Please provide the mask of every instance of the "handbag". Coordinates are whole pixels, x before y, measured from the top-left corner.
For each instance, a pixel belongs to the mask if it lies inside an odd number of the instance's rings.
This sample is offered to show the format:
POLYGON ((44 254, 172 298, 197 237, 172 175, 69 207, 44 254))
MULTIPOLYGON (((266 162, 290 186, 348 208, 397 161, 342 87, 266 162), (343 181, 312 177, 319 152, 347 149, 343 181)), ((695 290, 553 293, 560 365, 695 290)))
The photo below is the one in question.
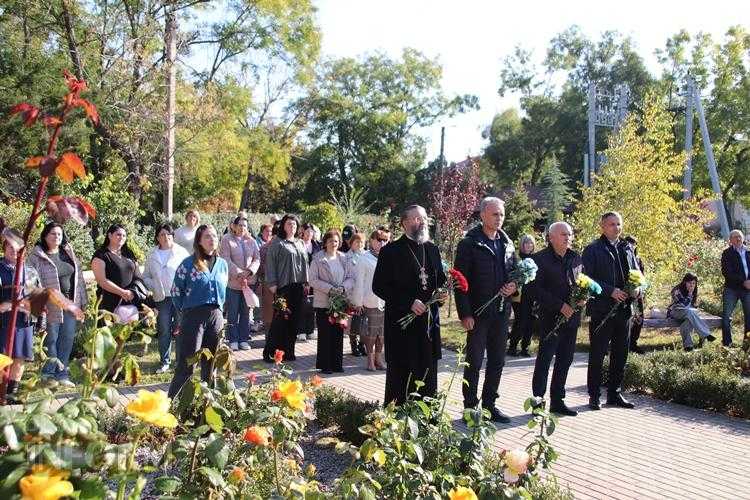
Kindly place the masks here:
POLYGON ((144 305, 153 308, 155 305, 153 301, 153 294, 147 287, 142 279, 138 277, 134 277, 133 280, 127 289, 133 293, 134 297, 131 303, 137 306, 144 305))

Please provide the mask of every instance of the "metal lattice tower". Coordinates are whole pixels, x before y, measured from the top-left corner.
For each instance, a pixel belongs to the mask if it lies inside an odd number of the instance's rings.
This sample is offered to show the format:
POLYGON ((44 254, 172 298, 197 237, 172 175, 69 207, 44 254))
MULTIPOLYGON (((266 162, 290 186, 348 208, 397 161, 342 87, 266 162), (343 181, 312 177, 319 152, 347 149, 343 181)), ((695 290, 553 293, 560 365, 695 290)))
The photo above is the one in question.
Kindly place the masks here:
POLYGON ((626 117, 630 100, 630 90, 627 84, 617 84, 611 94, 598 92, 595 83, 591 82, 588 88, 588 153, 584 159, 583 182, 585 186, 591 186, 591 174, 597 172, 606 159, 598 161, 595 148, 596 142, 596 126, 618 129, 626 117))

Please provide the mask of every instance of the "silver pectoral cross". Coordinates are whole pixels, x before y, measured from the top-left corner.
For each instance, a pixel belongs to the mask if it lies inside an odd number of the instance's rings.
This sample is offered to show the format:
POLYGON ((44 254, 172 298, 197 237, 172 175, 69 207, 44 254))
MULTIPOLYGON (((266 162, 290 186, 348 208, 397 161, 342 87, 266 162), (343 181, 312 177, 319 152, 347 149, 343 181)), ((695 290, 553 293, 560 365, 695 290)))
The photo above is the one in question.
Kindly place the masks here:
POLYGON ((427 284, 428 276, 426 272, 424 267, 420 267, 420 269, 419 278, 420 278, 423 290, 427 291, 427 284))

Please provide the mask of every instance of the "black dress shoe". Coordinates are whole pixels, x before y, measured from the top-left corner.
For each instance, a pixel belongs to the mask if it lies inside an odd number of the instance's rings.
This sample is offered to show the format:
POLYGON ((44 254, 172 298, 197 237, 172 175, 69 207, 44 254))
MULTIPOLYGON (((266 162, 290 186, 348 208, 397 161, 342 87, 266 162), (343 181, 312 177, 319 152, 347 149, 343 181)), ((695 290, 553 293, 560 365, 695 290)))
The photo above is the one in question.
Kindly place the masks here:
POLYGON ((591 410, 600 410, 601 408, 600 401, 598 397, 591 397, 590 396, 588 405, 591 410))
POLYGON ((639 354, 645 354, 645 351, 640 347, 636 345, 634 345, 630 347, 630 352, 631 352, 639 354))
POLYGON ((495 407, 486 407, 482 407, 490 412, 490 416, 489 420, 493 422, 506 423, 510 423, 511 421, 510 417, 505 414, 495 407))
POLYGON ((553 401, 550 406, 550 412, 561 415, 565 416, 569 416, 573 417, 578 415, 577 411, 573 410, 565 405, 564 401, 553 401))
POLYGON ((691 346, 685 346, 684 349, 685 352, 690 352, 694 350, 695 349, 691 346))
POLYGON ((518 352, 516 348, 508 348, 507 353, 508 356, 518 356, 518 352))
POLYGON ((531 357, 531 355, 528 350, 529 349, 522 349, 519 354, 520 357, 531 357))
POLYGON ((714 342, 716 339, 716 337, 712 335, 709 334, 709 335, 705 337, 705 341, 706 340, 710 342, 714 342))
POLYGON ((635 405, 625 399, 622 395, 618 393, 617 395, 608 397, 607 400, 607 405, 615 406, 623 408, 632 409, 635 405))
POLYGON ((284 357, 284 361, 296 361, 296 356, 294 355, 285 355, 284 357))
POLYGON ((334 372, 331 370, 322 370, 322 373, 325 374, 331 374, 334 372))

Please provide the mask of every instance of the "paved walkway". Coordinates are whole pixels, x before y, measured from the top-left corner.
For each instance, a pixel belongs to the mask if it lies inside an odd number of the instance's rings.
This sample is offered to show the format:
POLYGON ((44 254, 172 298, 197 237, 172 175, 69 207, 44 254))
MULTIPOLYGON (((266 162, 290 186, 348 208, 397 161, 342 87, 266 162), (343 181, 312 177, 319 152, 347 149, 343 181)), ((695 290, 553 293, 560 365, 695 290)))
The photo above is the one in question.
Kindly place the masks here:
MULTIPOLYGON (((553 468, 562 485, 568 485, 578 499, 750 499, 750 422, 638 395, 629 396, 637 408, 632 410, 605 407, 599 412, 588 411, 586 388, 586 355, 578 353, 569 374, 567 404, 581 412, 576 418, 562 418, 551 440, 560 456, 553 468)), ((498 406, 513 419, 510 424, 499 426, 493 445, 496 449, 526 446, 531 439, 525 426, 529 416, 523 413, 523 402, 529 395, 534 359, 509 358, 503 373, 498 406)), ((327 382, 366 400, 382 400, 386 372, 369 372, 363 369, 363 358, 350 357, 345 346, 345 373, 323 376, 327 382)), ((297 361, 291 364, 299 376, 306 377, 314 372, 316 342, 297 343, 297 361)), ((242 373, 267 367, 261 360, 261 351, 255 344, 253 350, 237 352, 238 371, 242 373)), ((448 383, 456 354, 446 350, 438 380, 441 385, 448 383)), ((461 413, 461 383, 455 383, 450 395, 449 410, 458 419, 461 413)), ((122 389, 123 396, 133 397, 136 389, 122 389)))

